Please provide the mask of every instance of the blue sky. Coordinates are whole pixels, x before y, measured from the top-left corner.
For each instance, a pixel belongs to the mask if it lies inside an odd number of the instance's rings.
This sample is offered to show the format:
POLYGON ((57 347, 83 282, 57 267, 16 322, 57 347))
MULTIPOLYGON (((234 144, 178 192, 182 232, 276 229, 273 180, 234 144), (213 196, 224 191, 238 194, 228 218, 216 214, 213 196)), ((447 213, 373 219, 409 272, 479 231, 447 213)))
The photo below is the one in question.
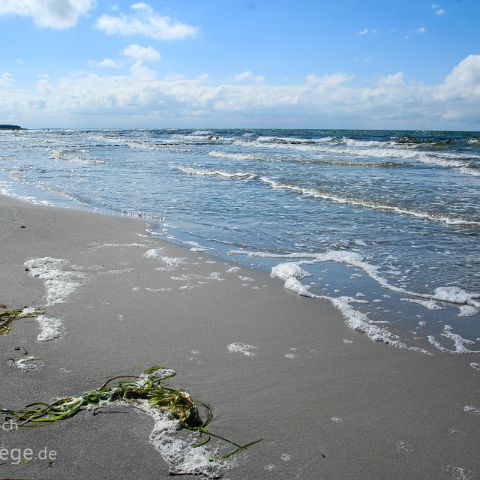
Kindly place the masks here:
POLYGON ((362 0, 315 1, 311 0, 151 0, 147 2, 91 0, 0 0, 0 40, 3 46, 0 61, 0 122, 20 123, 29 127, 229 127, 480 129, 480 2, 476 0, 362 0))

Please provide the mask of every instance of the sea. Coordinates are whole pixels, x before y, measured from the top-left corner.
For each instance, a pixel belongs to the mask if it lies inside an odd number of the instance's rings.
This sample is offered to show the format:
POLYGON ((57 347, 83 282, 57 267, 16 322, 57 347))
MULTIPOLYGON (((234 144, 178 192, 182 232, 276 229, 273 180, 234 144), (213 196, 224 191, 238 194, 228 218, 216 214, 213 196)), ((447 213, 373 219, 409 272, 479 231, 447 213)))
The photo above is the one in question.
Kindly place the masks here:
POLYGON ((425 353, 466 354, 480 350, 480 132, 336 130, 202 129, 43 129, 0 133, 0 193, 37 203, 140 218, 149 221, 149 234, 206 254, 265 271, 284 282, 287 295, 304 295, 310 301, 326 298, 340 310, 348 326, 376 340, 425 353))

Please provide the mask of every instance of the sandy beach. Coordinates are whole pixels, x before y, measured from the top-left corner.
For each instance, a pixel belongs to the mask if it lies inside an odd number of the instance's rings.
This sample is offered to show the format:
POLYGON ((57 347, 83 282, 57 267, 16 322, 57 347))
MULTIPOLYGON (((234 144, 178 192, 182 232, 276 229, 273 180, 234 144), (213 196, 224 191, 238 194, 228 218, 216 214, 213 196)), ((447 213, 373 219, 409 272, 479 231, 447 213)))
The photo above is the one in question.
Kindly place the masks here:
MULTIPOLYGON (((281 281, 263 274, 163 242, 146 234, 147 224, 137 220, 29 204, 1 196, 0 201, 0 303, 9 309, 21 306, 42 306, 45 317, 58 320, 55 327, 28 317, 12 323, 10 333, 0 337, 1 407, 18 409, 35 401, 49 402, 58 397, 78 395, 117 375, 138 375, 153 364, 173 368, 178 374, 168 383, 188 390, 192 396, 210 405, 215 415, 211 431, 242 444, 259 439, 263 440, 237 455, 222 475, 229 479, 480 479, 480 387, 479 354, 459 355, 442 353, 427 344, 430 355, 377 343, 347 327, 340 312, 327 301, 301 297, 285 290, 281 281), (50 280, 40 277, 46 266, 44 259, 49 258, 50 280), (33 356, 27 369, 21 360, 33 356)), ((14 428, 0 431, 0 478, 57 479, 168 478, 170 466, 149 440, 153 425, 152 418, 130 407, 103 408, 98 415, 88 411, 40 429, 14 428), (12 461, 10 451, 29 448, 36 452, 47 449, 56 453, 54 460, 12 461)))

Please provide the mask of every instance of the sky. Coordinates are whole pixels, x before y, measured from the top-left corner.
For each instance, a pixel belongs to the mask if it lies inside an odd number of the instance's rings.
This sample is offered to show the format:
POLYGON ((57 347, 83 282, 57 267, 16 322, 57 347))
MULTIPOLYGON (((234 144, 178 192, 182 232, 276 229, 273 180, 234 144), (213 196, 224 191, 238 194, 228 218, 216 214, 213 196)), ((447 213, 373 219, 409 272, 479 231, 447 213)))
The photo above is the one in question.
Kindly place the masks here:
POLYGON ((31 128, 332 128, 480 130, 480 0, 336 0, 150 0, 146 1, 102 0, 0 0, 0 123, 12 123, 31 128))

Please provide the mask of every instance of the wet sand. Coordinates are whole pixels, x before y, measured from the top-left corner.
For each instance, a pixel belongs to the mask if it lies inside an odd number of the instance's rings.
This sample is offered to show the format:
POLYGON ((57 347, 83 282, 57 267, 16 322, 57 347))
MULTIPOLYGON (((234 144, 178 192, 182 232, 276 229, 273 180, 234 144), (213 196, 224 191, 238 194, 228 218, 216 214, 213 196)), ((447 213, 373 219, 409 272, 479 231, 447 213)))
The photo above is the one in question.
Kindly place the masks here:
MULTIPOLYGON (((480 414, 466 407, 480 408, 480 372, 469 365, 480 362, 480 355, 446 355, 427 345, 432 357, 375 342, 347 327, 341 314, 327 301, 303 298, 285 290, 281 282, 255 270, 230 271, 232 264, 169 244, 145 235, 146 224, 136 220, 27 204, 0 196, 0 303, 9 307, 46 305, 45 282, 25 270, 25 260, 48 257, 67 260, 63 267, 79 285, 59 303, 45 307, 47 316, 62 319, 62 337, 48 342, 38 342, 39 326, 35 318, 14 321, 10 334, 0 337, 0 406, 18 408, 34 401, 50 401, 60 396, 77 395, 117 375, 137 375, 150 366, 160 364, 177 370, 177 376, 169 382, 212 406, 215 417, 211 430, 242 444, 262 437, 263 441, 237 456, 234 466, 223 474, 228 479, 480 479, 480 414), (26 356, 25 351, 42 362, 37 369, 25 372, 11 363, 26 356), (143 256, 154 248, 160 256, 182 259, 178 265, 143 256), (226 348, 233 343, 250 344, 249 355, 226 348)), ((44 428, 0 430, 0 450, 24 449, 56 451, 54 462, 38 459, 13 465, 10 458, 0 460, 0 478, 63 479, 168 478, 170 469, 148 439, 153 425, 151 417, 129 408, 110 408, 97 415, 87 411, 44 428)))

